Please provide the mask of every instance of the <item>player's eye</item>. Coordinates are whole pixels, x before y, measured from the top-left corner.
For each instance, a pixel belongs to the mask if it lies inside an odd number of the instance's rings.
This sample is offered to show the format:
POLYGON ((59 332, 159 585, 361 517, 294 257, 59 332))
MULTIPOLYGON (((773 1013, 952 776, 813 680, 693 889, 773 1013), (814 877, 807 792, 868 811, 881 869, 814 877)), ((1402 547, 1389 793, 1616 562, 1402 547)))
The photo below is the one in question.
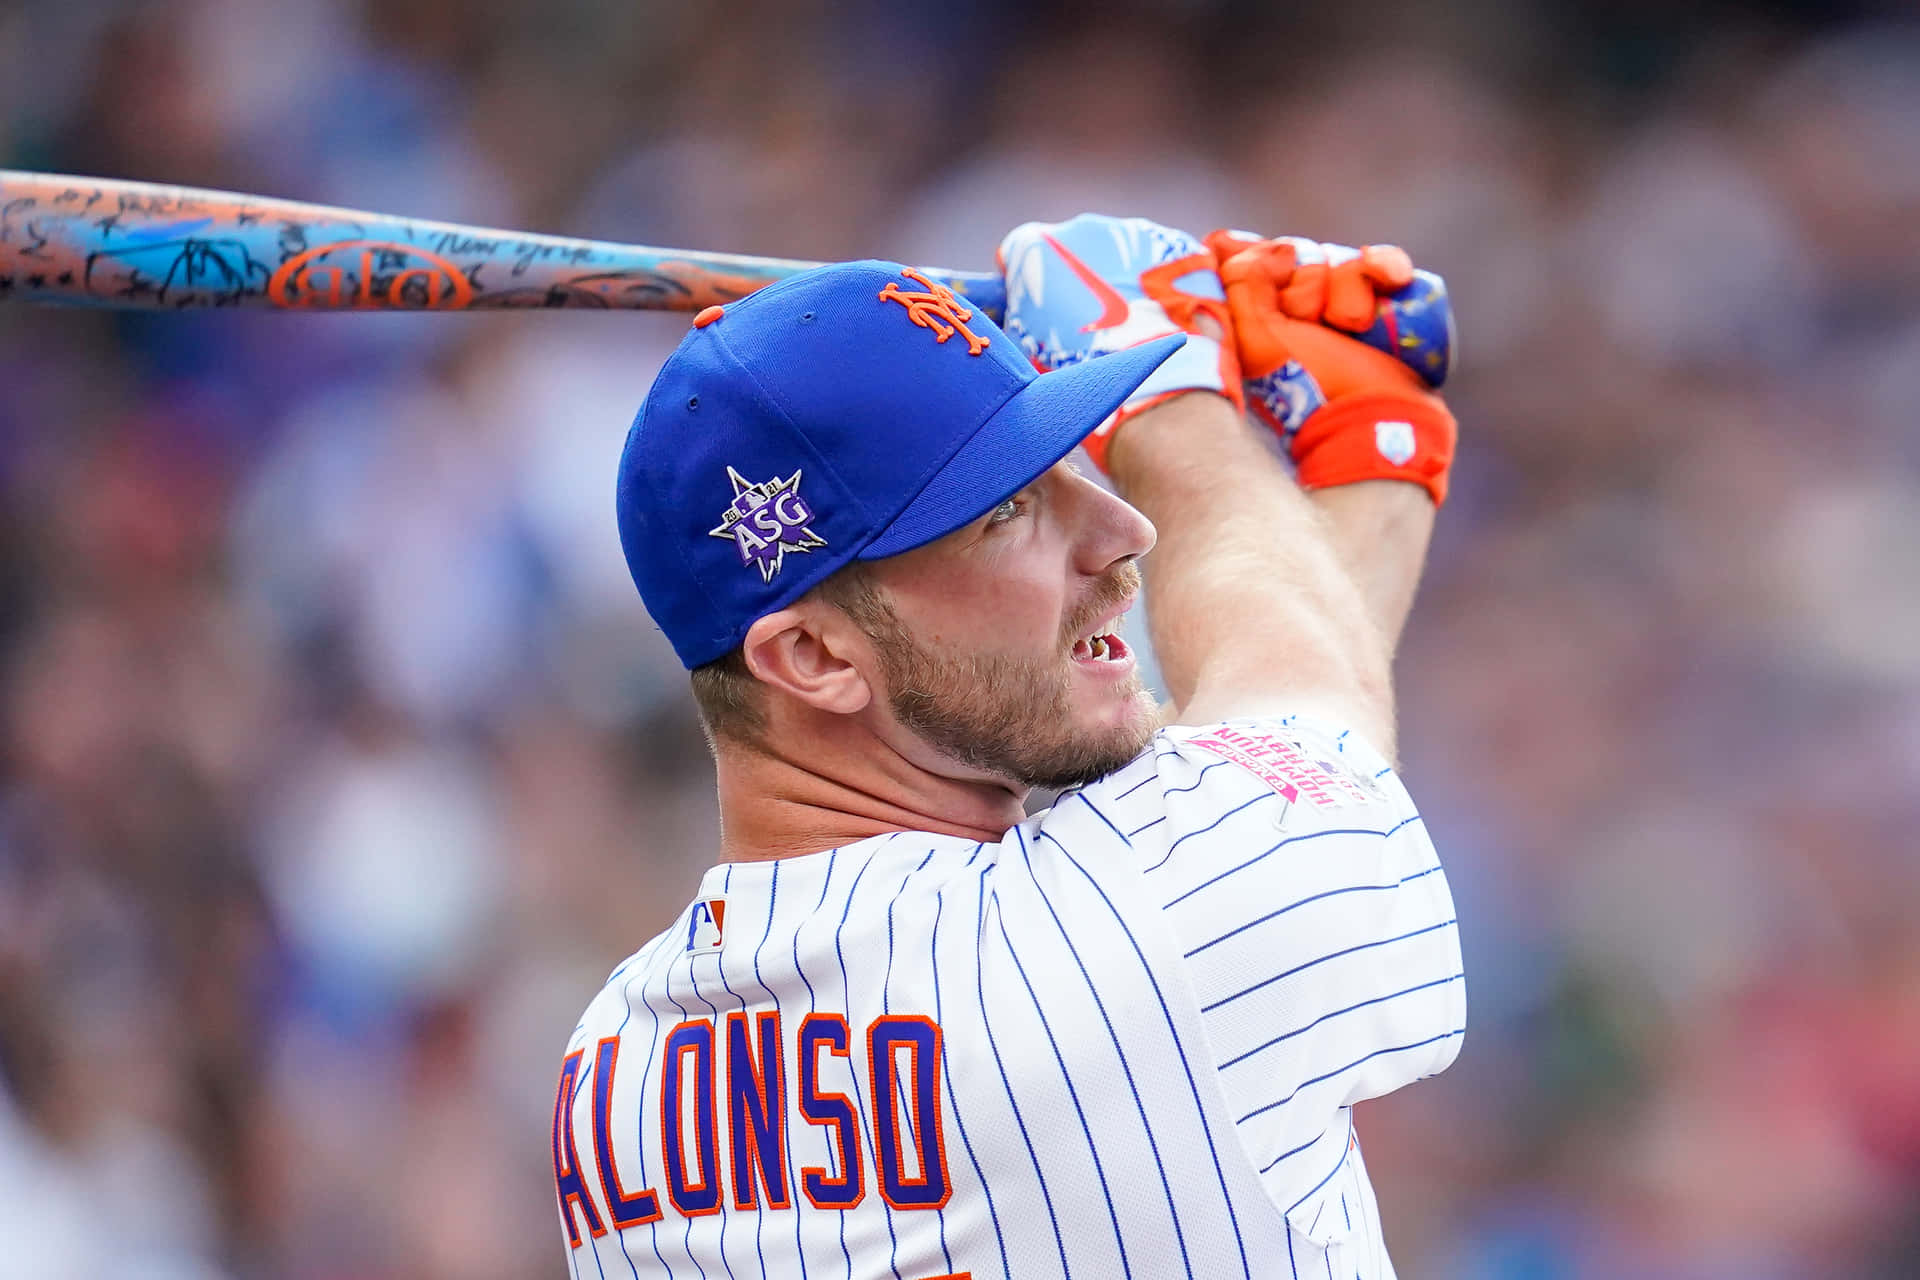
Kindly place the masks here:
POLYGON ((988 523, 990 527, 1007 523, 1018 517, 1024 509, 1024 502, 1016 495, 1004 501, 989 514, 988 523))

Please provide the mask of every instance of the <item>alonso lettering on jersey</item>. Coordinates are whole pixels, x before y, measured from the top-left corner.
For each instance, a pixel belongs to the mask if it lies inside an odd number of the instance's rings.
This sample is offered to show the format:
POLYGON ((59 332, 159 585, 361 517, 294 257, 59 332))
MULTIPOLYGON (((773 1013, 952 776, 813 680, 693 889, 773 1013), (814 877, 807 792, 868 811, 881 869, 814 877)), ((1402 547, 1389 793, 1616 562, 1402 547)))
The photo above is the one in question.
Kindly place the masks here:
POLYGON ((894 1210, 942 1209, 951 1195, 941 1105, 942 1028, 925 1015, 886 1015, 871 1021, 860 1044, 842 1014, 817 1012, 804 1017, 789 1043, 778 1011, 735 1011, 718 1027, 713 1018, 687 1019, 668 1030, 652 1078, 642 1081, 641 1125, 659 1127, 640 1147, 660 1153, 662 1190, 640 1168, 616 1168, 612 1116, 621 1058, 619 1036, 601 1038, 588 1065, 584 1048, 564 1059, 555 1101, 551 1152, 559 1202, 571 1246, 618 1229, 659 1221, 667 1208, 689 1219, 723 1210, 791 1209, 798 1193, 817 1209, 846 1210, 860 1205, 868 1190, 867 1151, 875 1153, 874 1188, 894 1210), (590 1071, 593 1172, 584 1172, 573 1116, 590 1071), (825 1150, 825 1162, 802 1165, 796 1172, 797 1189, 788 1184, 788 1152, 795 1132, 809 1135, 806 1150, 825 1150), (852 1083, 854 1096, 831 1086, 836 1077, 852 1083))

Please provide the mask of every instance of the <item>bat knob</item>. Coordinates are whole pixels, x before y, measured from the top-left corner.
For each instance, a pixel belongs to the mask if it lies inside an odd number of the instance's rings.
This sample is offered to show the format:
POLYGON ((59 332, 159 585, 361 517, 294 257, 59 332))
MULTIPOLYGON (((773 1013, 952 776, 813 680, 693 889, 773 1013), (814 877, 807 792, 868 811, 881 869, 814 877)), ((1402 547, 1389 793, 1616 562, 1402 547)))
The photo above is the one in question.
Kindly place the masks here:
POLYGON ((1417 269, 1411 282, 1382 301, 1374 324, 1359 336, 1360 340, 1392 356, 1411 367, 1434 389, 1443 385, 1452 370, 1456 345, 1453 315, 1445 281, 1433 272, 1417 269))

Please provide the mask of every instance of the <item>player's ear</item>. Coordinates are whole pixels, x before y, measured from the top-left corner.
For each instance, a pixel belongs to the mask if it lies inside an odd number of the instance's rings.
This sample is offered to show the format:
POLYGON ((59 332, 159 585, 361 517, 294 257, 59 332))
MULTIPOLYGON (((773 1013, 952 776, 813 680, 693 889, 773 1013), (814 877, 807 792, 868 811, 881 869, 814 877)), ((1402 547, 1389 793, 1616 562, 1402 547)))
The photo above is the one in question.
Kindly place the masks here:
POLYGON ((763 683, 820 710, 838 714, 855 714, 872 702, 872 689, 855 658, 860 634, 836 611, 804 602, 760 618, 751 625, 743 642, 743 655, 750 672, 763 683))

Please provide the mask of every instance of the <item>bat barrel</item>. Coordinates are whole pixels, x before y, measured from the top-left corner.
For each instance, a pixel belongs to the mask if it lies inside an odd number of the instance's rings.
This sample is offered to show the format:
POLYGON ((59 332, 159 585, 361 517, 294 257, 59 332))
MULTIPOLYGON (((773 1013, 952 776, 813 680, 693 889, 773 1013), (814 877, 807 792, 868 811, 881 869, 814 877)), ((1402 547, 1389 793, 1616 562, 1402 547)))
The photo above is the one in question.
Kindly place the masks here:
MULTIPOLYGON (((732 300, 816 264, 805 261, 657 248, 490 229, 213 191, 130 182, 0 170, 0 298, 110 308, 162 309, 229 307, 332 311, 551 308, 696 310, 732 300)), ((1004 304, 1004 286, 995 274, 928 270, 931 274, 972 299, 997 318, 1004 304)))

